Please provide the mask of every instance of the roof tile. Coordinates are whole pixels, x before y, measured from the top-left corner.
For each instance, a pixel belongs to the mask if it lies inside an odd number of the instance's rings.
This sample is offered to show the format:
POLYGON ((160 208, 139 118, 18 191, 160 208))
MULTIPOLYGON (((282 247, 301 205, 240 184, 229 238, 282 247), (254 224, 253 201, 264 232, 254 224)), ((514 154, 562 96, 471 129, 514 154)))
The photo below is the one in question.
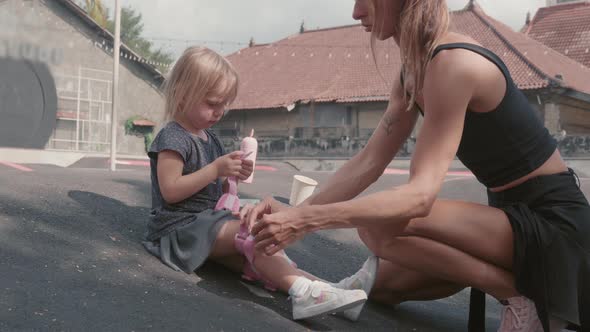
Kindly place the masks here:
POLYGON ((547 7, 539 9, 537 13, 527 28, 526 33, 531 37, 586 66, 590 68, 590 2, 586 1, 577 3, 570 3, 547 7))
MULTIPOLYGON (((228 57, 237 69, 242 79, 238 96, 231 109, 269 109, 289 106, 299 102, 306 103, 312 100, 319 102, 330 102, 387 101, 390 92, 391 80, 397 78, 401 65, 398 47, 392 41, 376 42, 374 57, 370 46, 370 35, 359 25, 309 31, 288 37, 275 43, 260 45, 240 50, 228 57)), ((512 29, 488 16, 476 4, 460 11, 452 12, 453 30, 470 36, 502 58, 507 65, 518 87, 523 90, 544 88, 552 84, 560 84, 590 95, 590 69, 576 62, 527 36, 512 29), (557 74, 563 77, 562 83, 554 79, 557 74)))

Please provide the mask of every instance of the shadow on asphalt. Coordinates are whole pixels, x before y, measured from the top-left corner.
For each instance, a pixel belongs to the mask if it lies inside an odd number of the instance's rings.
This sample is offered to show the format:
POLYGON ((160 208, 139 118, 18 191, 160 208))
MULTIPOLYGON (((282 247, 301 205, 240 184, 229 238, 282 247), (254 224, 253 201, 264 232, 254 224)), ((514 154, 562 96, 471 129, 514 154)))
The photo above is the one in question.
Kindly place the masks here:
MULTIPOLYGON (((268 310, 276 311, 282 316, 289 317, 289 306, 278 307, 247 292, 235 274, 208 266, 195 274, 190 275, 173 271, 145 252, 140 244, 149 208, 128 206, 120 201, 90 192, 74 190, 67 193, 72 202, 50 209, 31 205, 24 201, 12 200, 8 197, 0 197, 3 203, 2 214, 20 220, 21 224, 8 223, 2 224, 2 251, 0 258, 3 273, 1 277, 0 304, 8 309, 0 312, 0 330, 47 329, 54 330, 79 330, 86 326, 92 326, 94 330, 187 330, 187 326, 194 326, 200 314, 210 325, 202 330, 235 330, 237 321, 244 321, 249 329, 274 330, 285 329, 285 321, 274 319, 249 325, 252 315, 262 317, 268 314, 268 310), (253 302, 268 309, 253 308, 246 302, 253 302), (244 306, 232 312, 237 300, 244 306), (162 317, 179 317, 173 319, 162 317)), ((316 324, 303 327, 326 330, 316 324)), ((292 327, 286 330, 299 330, 292 327)))
MULTIPOLYGON (((290 300, 283 293, 272 292, 272 298, 257 297, 239 282, 243 282, 237 274, 222 266, 213 262, 208 262, 195 273, 199 279, 197 286, 205 291, 220 297, 223 297, 234 302, 251 302, 275 312, 288 320, 292 319, 290 300)), ((144 239, 144 227, 137 227, 146 221, 149 214, 149 209, 140 207, 131 207, 117 200, 90 192, 76 191, 70 191, 67 195, 92 214, 100 215, 104 225, 110 225, 112 231, 127 235, 126 240, 139 243, 144 239), (123 216, 137 216, 142 215, 141 222, 121 223, 117 221, 123 216), (98 204, 99 209, 92 208, 98 204), (131 229, 133 232, 124 232, 131 229), (136 225, 130 229, 130 225, 136 225)), ((149 192, 150 186, 141 181, 119 179, 115 182, 123 183, 134 186, 140 192, 144 193, 145 198, 151 198, 149 192)), ((303 327, 316 331, 332 331, 330 327, 311 319, 297 322, 303 327)), ((162 263, 160 268, 173 271, 162 263)), ((254 198, 245 195, 241 195, 245 198, 254 198)), ((151 256, 145 251, 145 255, 151 256)), ((174 271, 172 273, 183 273, 174 271)))
MULTIPOLYGON (((297 322, 291 321, 291 306, 285 295, 273 292, 271 298, 257 296, 244 286, 238 275, 215 263, 208 263, 194 275, 173 271, 146 252, 141 245, 150 208, 145 206, 152 200, 149 181, 126 179, 111 179, 113 190, 121 197, 120 186, 128 187, 130 202, 125 202, 100 194, 83 190, 70 190, 52 193, 48 198, 28 197, 16 199, 7 195, 0 195, 0 218, 8 217, 9 222, 0 222, 1 243, 0 264, 4 272, 0 278, 0 305, 10 309, 0 311, 0 330, 28 330, 32 329, 79 330, 90 325, 95 330, 189 330, 198 323, 203 331, 237 330, 286 331, 312 330, 317 331, 391 330, 408 331, 457 331, 466 326, 465 308, 444 302, 408 303, 394 309, 370 303, 359 322, 353 324, 339 318, 328 316, 297 322)), ((325 234, 317 233, 308 236, 287 250, 288 254, 301 268, 329 281, 336 281, 353 273, 361 266, 368 254, 367 248, 336 241, 325 234)))

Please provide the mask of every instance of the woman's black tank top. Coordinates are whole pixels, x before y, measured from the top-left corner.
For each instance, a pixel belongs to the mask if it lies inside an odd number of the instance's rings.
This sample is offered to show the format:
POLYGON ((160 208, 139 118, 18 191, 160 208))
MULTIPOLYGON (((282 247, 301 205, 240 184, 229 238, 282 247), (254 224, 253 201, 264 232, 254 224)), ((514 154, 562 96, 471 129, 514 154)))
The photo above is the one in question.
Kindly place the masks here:
POLYGON ((506 92, 500 104, 492 111, 483 113, 473 112, 468 109, 466 113, 463 132, 457 156, 466 167, 471 170, 480 182, 489 188, 497 187, 507 184, 528 174, 540 167, 554 152, 557 146, 557 142, 549 133, 524 95, 514 83, 507 67, 499 57, 487 49, 473 44, 463 43, 454 43, 437 46, 433 54, 433 58, 441 51, 449 49, 466 49, 481 55, 496 65, 502 72, 506 80, 506 92))

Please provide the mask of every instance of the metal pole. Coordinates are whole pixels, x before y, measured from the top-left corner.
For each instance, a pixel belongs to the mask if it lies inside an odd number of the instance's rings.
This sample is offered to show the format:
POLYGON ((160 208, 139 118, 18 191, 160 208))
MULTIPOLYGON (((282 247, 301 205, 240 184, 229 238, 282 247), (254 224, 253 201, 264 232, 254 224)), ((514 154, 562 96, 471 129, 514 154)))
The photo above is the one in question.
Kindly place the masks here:
POLYGON ((81 93, 81 89, 82 73, 81 66, 78 66, 78 87, 77 98, 76 119, 76 130, 75 151, 79 151, 80 130, 80 113, 81 93))
POLYGON ((116 158, 117 116, 118 94, 119 67, 120 47, 120 31, 121 9, 120 0, 115 0, 115 33, 114 37, 113 62, 114 63, 113 70, 112 100, 111 129, 111 140, 110 163, 110 171, 116 171, 116 158))

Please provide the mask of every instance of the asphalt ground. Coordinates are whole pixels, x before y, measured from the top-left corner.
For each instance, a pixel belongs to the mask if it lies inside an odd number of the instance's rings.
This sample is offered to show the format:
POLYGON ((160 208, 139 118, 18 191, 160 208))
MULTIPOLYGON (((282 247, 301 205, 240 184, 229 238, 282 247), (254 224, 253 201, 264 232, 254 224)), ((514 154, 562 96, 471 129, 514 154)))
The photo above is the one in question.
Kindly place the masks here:
MULTIPOLYGON (((257 286, 241 281, 240 276, 210 262, 192 275, 173 271, 148 254, 141 245, 151 201, 149 169, 145 163, 121 165, 116 172, 107 171, 108 160, 98 158, 80 161, 68 168, 44 165, 28 165, 0 164, 0 331, 310 331, 467 331, 468 292, 464 291, 451 297, 437 301, 404 303, 394 308, 369 302, 356 324, 331 315, 300 321, 292 321, 290 302, 284 294, 267 292, 257 286)), ((355 272, 369 254, 353 230, 333 230, 312 234, 288 249, 288 254, 300 267, 324 279, 336 281, 355 272)), ((301 172, 286 163, 260 161, 253 184, 240 186, 240 197, 254 199, 270 195, 288 196, 293 174, 303 174, 324 183, 332 172, 301 172)), ((485 190, 474 178, 460 172, 448 176, 439 197, 486 203, 485 190)), ((407 181, 407 175, 402 168, 388 172, 363 194, 371 193, 407 181)), ((498 328, 500 307, 495 300, 487 298, 487 331, 494 331, 498 328)), ((582 188, 587 194, 590 190, 589 183, 582 177, 582 188)))

